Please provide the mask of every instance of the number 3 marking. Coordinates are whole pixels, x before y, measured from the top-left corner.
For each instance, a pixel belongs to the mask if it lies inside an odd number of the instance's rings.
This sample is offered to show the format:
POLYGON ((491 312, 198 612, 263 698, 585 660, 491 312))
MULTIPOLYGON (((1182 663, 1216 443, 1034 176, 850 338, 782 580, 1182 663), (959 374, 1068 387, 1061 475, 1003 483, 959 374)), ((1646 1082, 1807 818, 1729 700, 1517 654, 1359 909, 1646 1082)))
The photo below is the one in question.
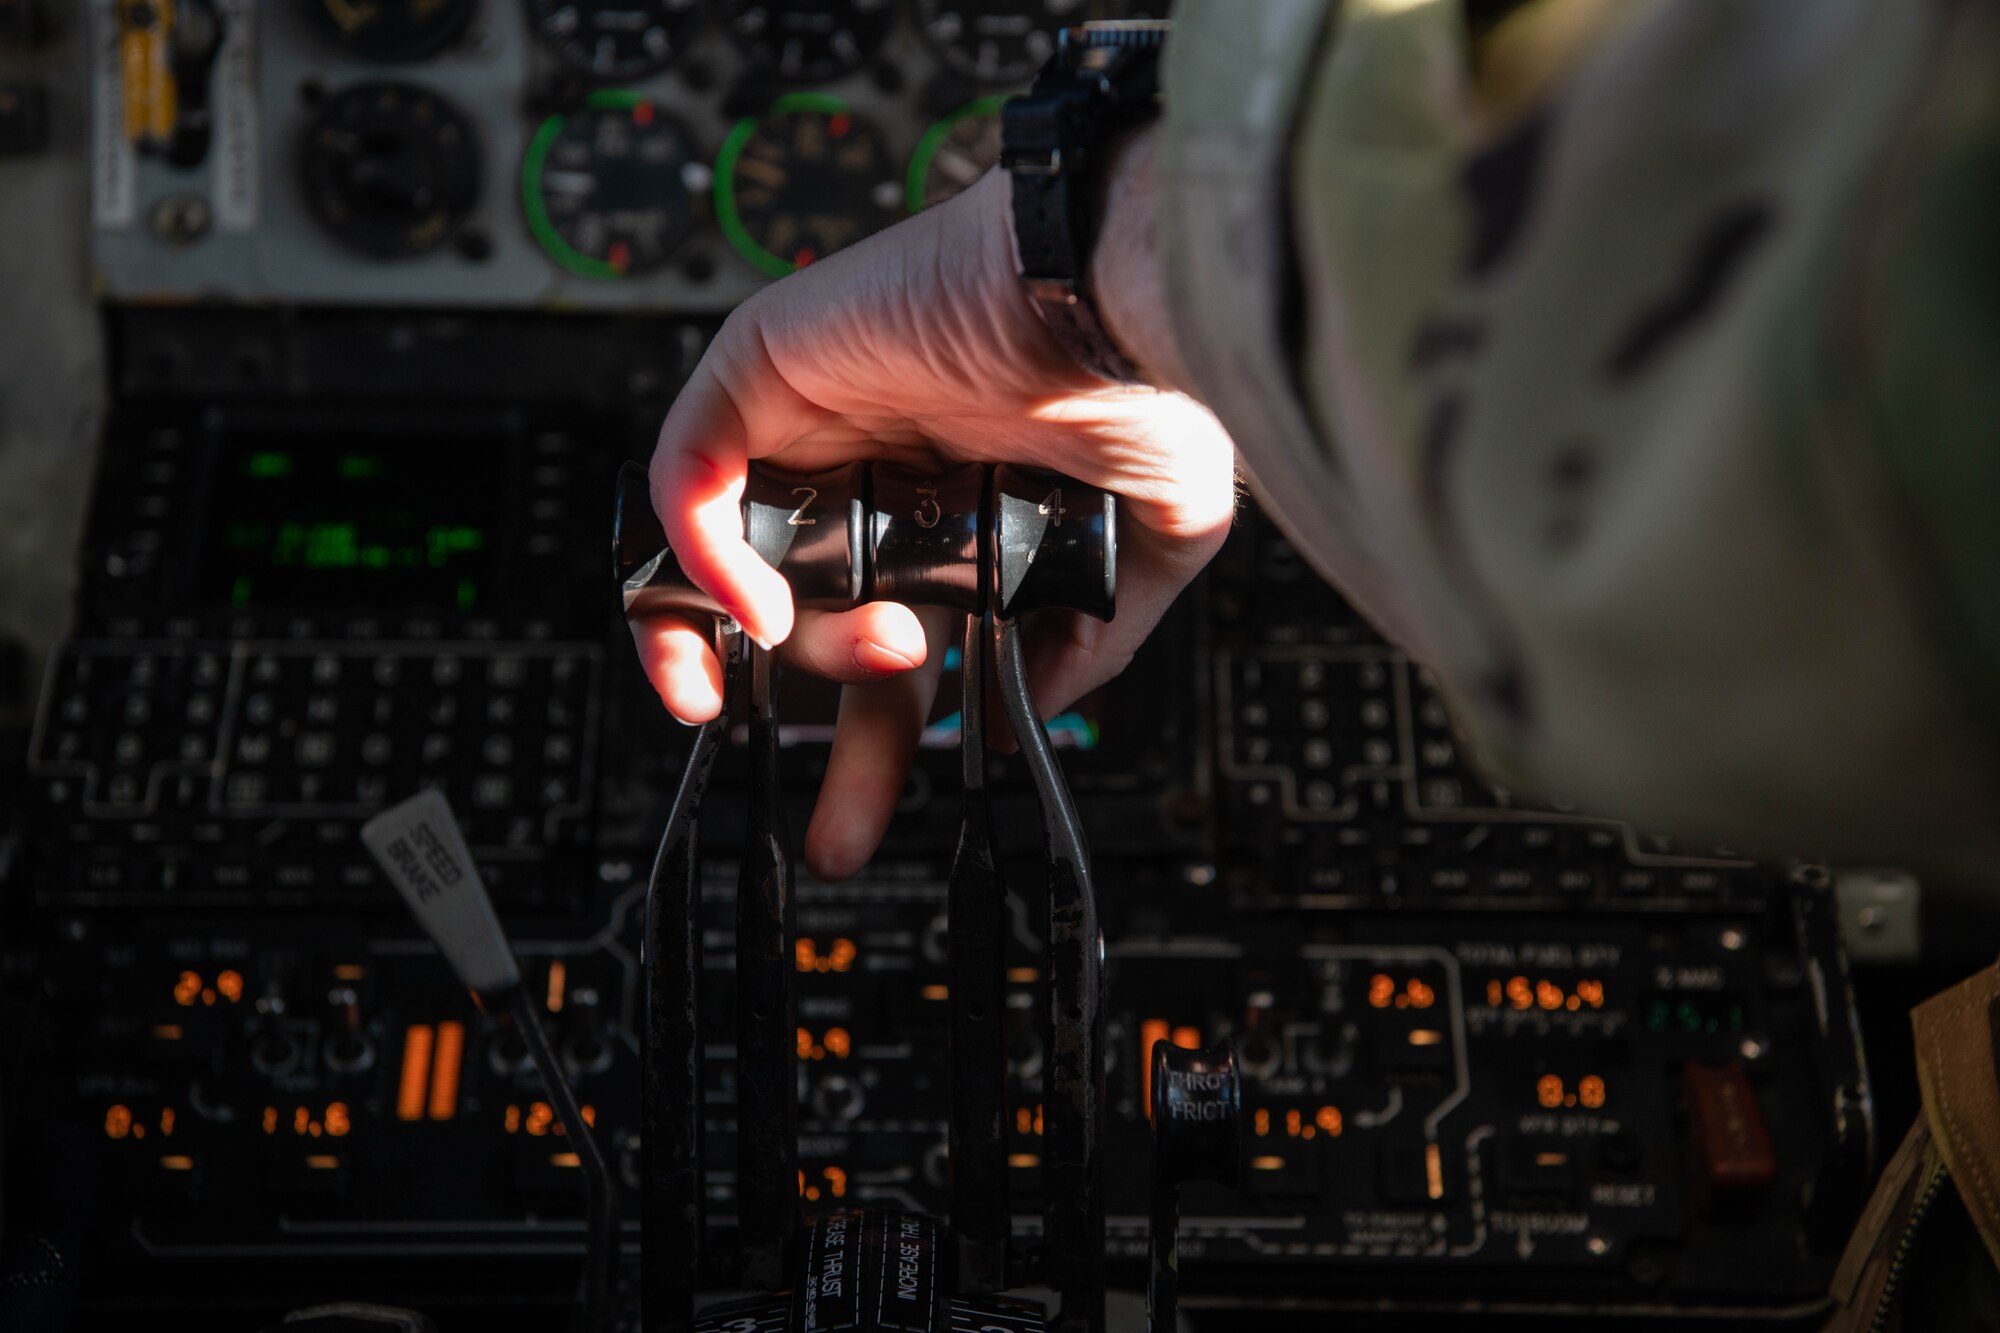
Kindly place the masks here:
POLYGON ((915 512, 915 520, 920 527, 927 529, 935 528, 941 520, 941 509, 936 498, 938 493, 936 489, 918 487, 916 493, 920 498, 920 502, 915 512))
POLYGON ((812 487, 799 487, 792 490, 791 495, 796 497, 802 495, 807 497, 790 516, 788 520, 789 525, 795 527, 817 525, 817 518, 803 517, 816 499, 818 492, 812 487))

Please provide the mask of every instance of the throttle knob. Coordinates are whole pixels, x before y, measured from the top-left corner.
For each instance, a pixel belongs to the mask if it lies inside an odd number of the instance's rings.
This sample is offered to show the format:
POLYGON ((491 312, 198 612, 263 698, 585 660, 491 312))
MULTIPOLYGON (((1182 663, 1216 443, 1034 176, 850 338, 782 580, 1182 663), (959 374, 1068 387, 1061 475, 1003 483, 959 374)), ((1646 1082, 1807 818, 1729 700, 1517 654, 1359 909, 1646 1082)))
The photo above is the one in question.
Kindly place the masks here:
POLYGON ((975 614, 980 610, 986 565, 982 540, 986 469, 975 463, 941 475, 926 474, 892 463, 877 463, 872 466, 871 505, 868 542, 873 578, 869 598, 915 605, 941 605, 975 614))
POLYGON ((1196 1052, 1162 1040, 1154 1045, 1151 1112, 1155 1171, 1162 1180, 1175 1185, 1201 1179, 1234 1187, 1239 1173, 1241 1084, 1234 1047, 1226 1041, 1196 1052))
POLYGON ((635 462, 622 466, 617 481, 613 528, 614 577, 620 589, 626 616, 643 616, 670 612, 691 615, 722 616, 721 607, 686 575, 671 549, 651 501, 648 472, 635 462))
POLYGON ((1115 498, 1111 494, 1054 473, 1002 464, 994 469, 995 614, 1004 620, 1041 609, 1070 609, 1101 620, 1111 620, 1115 610, 1116 556, 1115 498))
POLYGON ((845 609, 861 602, 866 586, 862 547, 865 465, 857 463, 814 474, 783 473, 755 466, 749 470, 743 501, 745 540, 760 557, 786 578, 798 605, 845 609))

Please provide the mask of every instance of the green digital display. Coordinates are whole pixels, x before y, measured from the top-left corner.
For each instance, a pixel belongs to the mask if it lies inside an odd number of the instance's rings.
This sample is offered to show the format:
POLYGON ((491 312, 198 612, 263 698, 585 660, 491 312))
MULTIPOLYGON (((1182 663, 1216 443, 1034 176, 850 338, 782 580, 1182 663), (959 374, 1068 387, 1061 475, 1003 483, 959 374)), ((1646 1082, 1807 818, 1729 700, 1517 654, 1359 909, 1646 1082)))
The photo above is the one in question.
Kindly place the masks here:
POLYGON ((363 442, 307 436, 275 441, 247 436, 218 440, 198 593, 203 601, 242 609, 341 608, 362 611, 414 609, 480 610, 489 601, 498 486, 481 468, 493 454, 464 441, 368 436, 363 442))
POLYGON ((1681 991, 1677 992, 1651 992, 1642 997, 1642 1011, 1648 1031, 1691 1036, 1742 1033, 1747 1025, 1747 1001, 1739 991, 1681 991))

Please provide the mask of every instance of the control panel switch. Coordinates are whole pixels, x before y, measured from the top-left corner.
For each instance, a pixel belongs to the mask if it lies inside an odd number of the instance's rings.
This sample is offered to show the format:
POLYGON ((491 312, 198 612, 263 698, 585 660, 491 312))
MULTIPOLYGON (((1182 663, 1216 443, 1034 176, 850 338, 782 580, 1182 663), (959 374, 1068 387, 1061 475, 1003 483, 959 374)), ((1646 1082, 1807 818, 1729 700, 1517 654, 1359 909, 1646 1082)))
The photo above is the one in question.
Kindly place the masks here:
POLYGON ((1695 1176, 1698 1208, 1708 1217, 1763 1194, 1775 1184, 1779 1173, 1774 1147, 1756 1093, 1740 1061, 1714 1063, 1692 1059, 1683 1065, 1682 1083, 1691 1158, 1695 1176))

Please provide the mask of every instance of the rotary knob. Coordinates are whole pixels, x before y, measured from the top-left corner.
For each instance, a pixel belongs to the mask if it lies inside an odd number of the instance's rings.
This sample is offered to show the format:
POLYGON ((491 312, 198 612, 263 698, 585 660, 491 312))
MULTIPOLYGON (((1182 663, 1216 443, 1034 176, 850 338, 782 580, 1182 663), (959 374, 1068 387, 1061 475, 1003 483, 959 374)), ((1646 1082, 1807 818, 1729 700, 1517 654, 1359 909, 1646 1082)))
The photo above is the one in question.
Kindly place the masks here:
POLYGON ((301 157, 301 177, 307 201, 317 221, 344 244, 376 259, 407 258, 433 250, 450 238, 470 213, 478 197, 480 172, 476 133, 464 115, 444 99, 413 84, 379 80, 352 86, 327 99, 307 129, 301 157))

